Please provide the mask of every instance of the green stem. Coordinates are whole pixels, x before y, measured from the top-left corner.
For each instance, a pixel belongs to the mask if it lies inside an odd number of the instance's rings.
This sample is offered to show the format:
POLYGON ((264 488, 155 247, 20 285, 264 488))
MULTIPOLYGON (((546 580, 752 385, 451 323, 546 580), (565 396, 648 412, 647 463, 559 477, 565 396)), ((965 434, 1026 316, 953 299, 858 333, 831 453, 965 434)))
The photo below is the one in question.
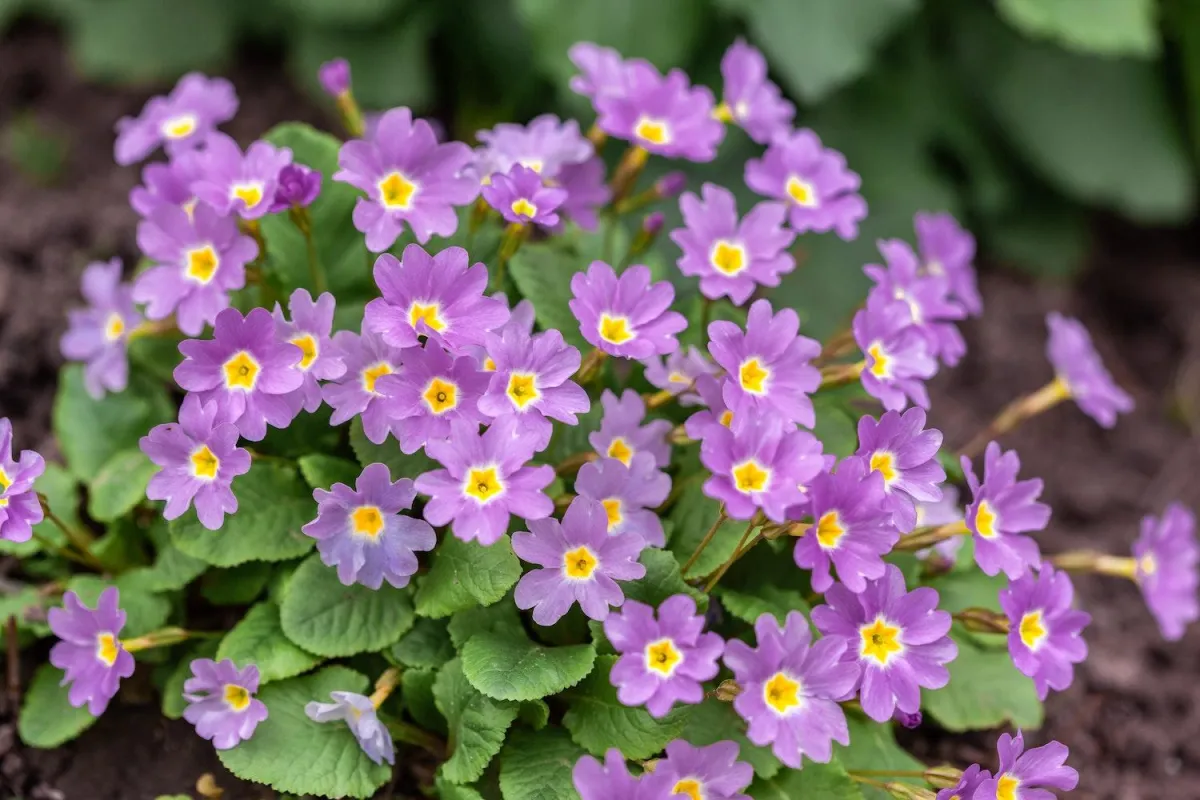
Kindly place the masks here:
POLYGON ((722 523, 727 519, 725 506, 722 502, 720 506, 718 516, 697 547, 682 567, 681 574, 686 575, 690 569, 696 562, 704 551, 709 545, 715 536, 722 523))
POLYGON ((71 550, 60 545, 46 538, 35 530, 32 535, 34 539, 41 543, 46 550, 52 552, 61 557, 86 567, 100 571, 104 570, 103 566, 93 562, 71 550))
POLYGON ((120 642, 127 652, 131 652, 173 645, 192 639, 213 639, 222 637, 224 632, 191 631, 180 627, 166 627, 146 634, 142 636, 124 640, 120 642))
POLYGON ((294 206, 289 210, 289 217, 301 233, 305 240, 310 276, 315 293, 319 295, 327 290, 327 280, 325 272, 319 258, 314 236, 311 216, 306 208, 294 206))
MULTIPOLYGON (((103 572, 107 567, 90 551, 90 546, 94 539, 91 535, 84 531, 68 525, 53 512, 45 495, 39 492, 37 495, 44 514, 64 535, 73 548, 78 551, 79 557, 72 559, 103 572)), ((54 549, 67 557, 71 557, 64 548, 54 545, 54 549)), ((38 538, 46 544, 46 539, 38 538)))
POLYGON ((433 734, 404 721, 393 720, 386 723, 394 741, 421 747, 433 755, 439 760, 444 760, 447 755, 449 744, 433 734))
POLYGON ((744 552, 743 548, 745 547, 751 533, 758 523, 757 513, 750 521, 742 535, 734 552, 720 567, 712 577, 704 589, 705 593, 710 593, 724 575, 741 556, 744 552))

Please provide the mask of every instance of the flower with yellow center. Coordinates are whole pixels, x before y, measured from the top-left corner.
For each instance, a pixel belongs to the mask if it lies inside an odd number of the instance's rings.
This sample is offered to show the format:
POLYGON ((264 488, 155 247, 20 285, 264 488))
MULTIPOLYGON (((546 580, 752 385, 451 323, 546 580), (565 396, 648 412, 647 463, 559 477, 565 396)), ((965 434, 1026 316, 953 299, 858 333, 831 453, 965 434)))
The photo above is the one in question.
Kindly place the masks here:
POLYGON ((319 346, 314 336, 310 334, 306 333, 289 340, 289 343, 301 349, 302 357, 297 366, 304 371, 308 371, 319 356, 319 346))
POLYGON ((801 705, 801 683, 781 672, 777 672, 763 684, 763 698, 767 705, 779 715, 785 715, 801 705))
POLYGON ((106 666, 110 667, 114 665, 118 657, 120 642, 114 634, 107 632, 97 634, 96 658, 106 666))
POLYGON ((702 792, 702 785, 700 781, 692 778, 685 778, 676 782, 672 789, 672 794, 678 796, 684 797, 688 800, 707 800, 702 792))
POLYGON ((586 546, 582 545, 564 553, 564 569, 566 577, 575 580, 589 580, 599 565, 599 561, 596 555, 586 546))
POLYGON ((249 691, 244 687, 234 684, 225 684, 223 688, 223 697, 225 702, 232 711, 237 712, 241 712, 250 706, 251 699, 249 691))
POLYGON ((889 486, 899 477, 899 472, 896 465, 896 459, 894 454, 888 451, 881 450, 872 454, 870 458, 870 465, 871 471, 880 472, 885 484, 889 486))
POLYGON ((366 392, 377 395, 376 386, 378 379, 386 375, 392 374, 394 371, 391 365, 386 362, 381 361, 366 368, 361 372, 362 380, 362 384, 366 392))
POLYGON ((538 210, 537 206, 529 200, 522 197, 512 202, 511 207, 512 212, 516 215, 528 219, 532 219, 537 216, 538 210))
POLYGON ((670 127, 665 120, 642 116, 635 123, 633 131, 635 137, 648 144, 657 145, 670 144, 672 137, 670 127))
POLYGON ((496 371, 496 364, 493 358, 487 355, 484 360, 483 366, 482 367, 483 371, 490 372, 496 371))
POLYGON ((418 330, 418 323, 423 322, 431 329, 438 332, 444 332, 448 327, 447 323, 440 315, 440 306, 437 302, 424 303, 415 300, 410 306, 409 315, 409 321, 414 330, 418 330))
POLYGON ((647 669, 664 677, 670 677, 682 662, 684 658, 683 653, 677 648, 672 639, 664 638, 647 644, 645 650, 645 660, 647 669))
POLYGON ((259 205, 264 198, 264 188, 262 183, 257 181, 252 182, 234 183, 230 188, 230 195, 231 199, 241 200, 247 210, 253 209, 259 205))
POLYGON ((732 474, 736 488, 742 493, 749 494, 763 492, 768 488, 771 476, 771 470, 760 465, 753 458, 732 467, 732 474))
POLYGON ((882 617, 877 617, 873 622, 860 627, 861 644, 860 649, 860 656, 865 659, 873 659, 881 665, 886 666, 894 655, 903 651, 904 647, 899 640, 901 629, 897 626, 890 623, 882 617))
POLYGON ((998 533, 999 518, 992 506, 985 500, 980 500, 976 508, 975 519, 975 531, 981 536, 986 539, 991 539, 996 537, 998 533))
POLYGON ((800 206, 808 208, 814 208, 819 204, 814 185, 792 174, 786 182, 785 189, 787 195, 790 200, 800 206))
POLYGON ((1153 576, 1157 571, 1157 561, 1155 557, 1152 553, 1146 553, 1137 563, 1139 569, 1143 576, 1153 576))
POLYGON ((891 357, 884 349, 881 342, 873 342, 868 348, 869 364, 867 368, 870 373, 878 379, 885 380, 891 377, 891 357))
POLYGON ((161 124, 160 129, 163 135, 168 139, 181 139, 193 133, 196 129, 198 121, 195 115, 188 113, 172 116, 166 120, 161 124))
POLYGON ((1019 800, 1018 790, 1020 786, 1020 780, 1012 775, 1006 773, 1001 775, 998 781, 996 789, 996 796, 997 800, 1019 800))
POLYGON ((430 410, 437 416, 457 408, 457 384, 434 376, 429 382, 422 394, 422 399, 430 410))
POLYGON ((829 550, 836 549, 847 531, 837 510, 831 510, 822 515, 818 521, 816 534, 819 545, 824 549, 829 550))
POLYGON ((720 239, 713 244, 710 256, 710 263, 718 272, 731 277, 740 273, 749 265, 745 247, 739 243, 720 239))
POLYGON ((502 495, 505 489, 495 466, 484 466, 469 469, 463 488, 464 493, 481 504, 486 504, 493 501, 502 495))
POLYGON ((107 341, 112 342, 119 340, 124 334, 126 329, 126 325, 124 320, 120 314, 114 312, 109 315, 104 328, 104 334, 107 341))
POLYGON ((613 529, 621 524, 623 520, 622 503, 619 498, 609 498, 601 501, 607 516, 607 530, 611 532, 613 529))
POLYGON ((544 168, 544 164, 542 160, 534 158, 525 158, 523 159, 518 159, 518 163, 535 172, 540 174, 544 168))
POLYGON ((729 410, 725 410, 720 416, 719 419, 720 424, 727 428, 731 427, 733 416, 733 412, 729 410))
POLYGON ((261 368, 258 362, 247 351, 238 351, 222 365, 227 389, 249 392, 254 390, 261 368))
POLYGON ((635 452, 634 448, 622 437, 618 436, 613 438, 607 449, 606 455, 619 461, 626 466, 630 465, 633 456, 635 452))
POLYGON ((380 195, 380 202, 387 211, 406 211, 411 209, 413 200, 418 190, 418 185, 398 171, 393 171, 388 173, 376 184, 380 195))
POLYGON ((212 451, 205 445, 200 446, 190 454, 191 473, 194 477, 204 480, 214 480, 217 476, 221 462, 212 451))
POLYGON ((740 385, 743 390, 751 394, 758 395, 766 394, 768 383, 771 376, 771 370, 761 363, 757 357, 752 357, 742 362, 738 371, 740 385))
POLYGON ((0 467, 0 493, 5 492, 12 484, 12 479, 2 467, 0 467))
POLYGON ((636 334, 633 330, 628 318, 621 315, 614 315, 604 311, 600 316, 598 327, 599 336, 606 342, 618 345, 623 344, 635 338, 636 334))
POLYGON ((1049 634, 1044 623, 1043 612, 1039 609, 1035 609, 1024 614, 1018 626, 1019 634, 1022 642, 1031 650, 1036 652, 1049 634))
POLYGON ((220 265, 220 258, 211 243, 186 250, 184 254, 184 271, 186 277, 202 285, 206 285, 212 280, 220 265))
POLYGON ((354 535, 363 537, 373 540, 377 539, 384 527, 384 517, 378 506, 366 505, 354 509, 350 515, 351 528, 354 535))
POLYGON ((523 411, 527 406, 540 398, 540 392, 537 387, 537 375, 532 373, 512 372, 509 378, 506 394, 518 411, 523 411))

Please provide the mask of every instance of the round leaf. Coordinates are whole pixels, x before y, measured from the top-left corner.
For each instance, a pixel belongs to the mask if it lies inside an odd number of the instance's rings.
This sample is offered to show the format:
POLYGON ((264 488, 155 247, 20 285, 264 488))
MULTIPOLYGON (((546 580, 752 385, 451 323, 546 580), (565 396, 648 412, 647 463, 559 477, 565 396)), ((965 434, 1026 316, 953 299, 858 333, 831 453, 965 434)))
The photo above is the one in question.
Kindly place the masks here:
POLYGON ((252 663, 257 666, 262 684, 289 678, 302 673, 319 663, 323 659, 298 647, 285 636, 280 621, 280 609, 274 602, 262 602, 250 608, 245 617, 223 638, 217 651, 217 660, 232 659, 240 668, 252 663))
POLYGON ((101 522, 111 522, 129 512, 144 498, 147 485, 159 468, 137 448, 121 451, 108 460, 92 481, 89 488, 88 511, 91 517, 101 522))
POLYGON ((434 551, 430 570, 421 581, 415 596, 417 614, 428 617, 443 617, 479 605, 487 606, 499 601, 521 576, 521 565, 513 552, 510 539, 506 536, 490 546, 484 546, 475 541, 465 542, 447 534, 434 551))
POLYGON ((487 697, 472 687, 465 676, 457 658, 443 666, 434 682, 433 691, 437 707, 448 722, 450 739, 454 744, 453 752, 441 769, 441 776, 452 783, 469 783, 478 779, 504 743, 505 734, 518 713, 518 704, 500 702, 487 697))
POLYGON ((572 775, 574 764, 583 753, 561 729, 550 729, 538 732, 515 730, 500 755, 500 787, 504 800, 556 800, 575 796, 572 775))
POLYGON ((44 664, 37 669, 29 686, 25 692, 18 720, 18 732, 22 741, 29 746, 41 748, 54 748, 78 736, 97 720, 85 707, 74 708, 67 702, 68 687, 58 685, 64 675, 62 671, 48 664, 44 664))
POLYGON ((472 637, 463 648, 461 656, 463 673, 474 687, 486 695, 495 699, 520 701, 537 699, 558 693, 578 683, 591 671, 596 659, 595 648, 590 645, 577 645, 562 647, 543 647, 522 636, 503 635, 484 633, 472 637))

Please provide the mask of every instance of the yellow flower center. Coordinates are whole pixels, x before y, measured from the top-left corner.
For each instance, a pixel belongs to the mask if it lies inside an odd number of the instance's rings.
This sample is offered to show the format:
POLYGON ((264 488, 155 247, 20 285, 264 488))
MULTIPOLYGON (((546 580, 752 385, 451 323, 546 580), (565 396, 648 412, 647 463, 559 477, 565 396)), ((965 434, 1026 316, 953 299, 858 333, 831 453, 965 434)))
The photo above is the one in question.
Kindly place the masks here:
POLYGON ((105 665, 109 667, 113 666, 119 654, 120 644, 116 636, 111 633, 105 632, 97 635, 96 658, 105 665))
POLYGON ((181 204, 181 208, 185 213, 189 221, 193 221, 195 208, 198 202, 198 199, 193 197, 181 204))
POLYGON ((105 337, 110 342, 118 340, 124 334, 126 327, 125 323, 120 314, 114 312, 109 315, 105 325, 105 337))
POLYGON ((393 369, 391 365, 385 362, 379 362, 364 369, 362 373, 362 382, 365 390, 369 393, 376 394, 376 383, 379 378, 393 373, 393 369))
POLYGON ((418 323, 423 321, 430 329, 442 333, 447 327, 446 322, 441 318, 439 313, 440 309, 439 304, 435 302, 423 305, 420 301, 414 301, 410 308, 410 324, 414 329, 418 328, 418 323))
POLYGON ((1018 791, 1020 784, 1020 780, 1012 775, 1006 774, 1002 774, 999 779, 996 789, 996 796, 997 800, 1019 800, 1018 791))
POLYGON ((751 459, 734 466, 732 472, 736 488, 746 494, 764 491, 770 482, 771 471, 751 459))
POLYGON ((687 376, 680 372, 673 372, 668 375, 668 382, 670 383, 687 385, 691 383, 691 379, 687 376))
POLYGON ((519 410, 523 410, 531 403, 537 400, 540 396, 540 392, 536 386, 536 374, 512 372, 510 376, 507 389, 507 394, 514 405, 519 410))
POLYGON ((454 383, 435 377, 429 383, 422 396, 424 401, 432 412, 439 415, 457 407, 457 387, 454 383))
POLYGON ((1154 575, 1157 570, 1157 562, 1153 554, 1148 553, 1139 560, 1138 565, 1142 574, 1146 576, 1154 575))
POLYGON ((837 511, 833 510, 825 513, 819 518, 816 533, 819 545, 825 549, 836 549, 840 541, 847 531, 843 524, 837 511))
POLYGON ((792 201, 798 205, 811 208, 817 206, 817 197, 814 188, 812 184, 794 175, 788 178, 785 189, 788 196, 792 201))
POLYGON ((6 491, 12 484, 12 479, 2 467, 0 467, 0 492, 6 491))
POLYGON ((1034 610, 1023 615, 1019 625, 1019 634, 1022 641, 1028 648, 1036 651, 1047 636, 1048 632, 1044 624, 1042 610, 1034 610))
POLYGON ((310 334, 303 334, 290 340, 289 343, 299 348, 302 353, 302 357, 298 364, 299 369, 306 371, 311 368, 320 353, 316 339, 310 334))
POLYGON ((185 251, 185 259, 186 263, 185 272, 186 277, 204 285, 209 283, 213 278, 220 265, 220 259, 212 245, 208 244, 185 251))
POLYGON ((801 686, 799 682, 780 672, 774 675, 763 684, 763 696, 766 703, 779 714, 786 714, 801 704, 800 693, 801 686))
POLYGON ((747 392, 757 395, 765 394, 767 384, 772 372, 762 364, 757 357, 752 357, 743 362, 739 368, 739 382, 742 389, 747 392))
POLYGON ((977 506, 975 518, 975 529, 978 534, 986 539, 992 539, 998 535, 998 516, 990 504, 985 500, 981 500, 977 506))
POLYGON ((350 515, 353 534, 367 537, 373 539, 377 538, 384 528, 384 518, 380 509, 375 506, 368 505, 356 508, 350 515))
POLYGON ((543 160, 530 158, 528 159, 519 159, 518 163, 535 172, 540 174, 544 167, 543 160))
POLYGON ((686 778, 676 782, 672 789, 672 794, 677 795, 681 795, 691 800, 706 800, 702 791, 702 784, 694 778, 686 778))
POLYGON ((504 487, 497 473, 496 467, 492 466, 469 469, 463 489, 464 493, 482 504, 490 502, 504 493, 504 487))
POLYGON ((879 472, 883 478, 885 484, 889 485, 895 481, 899 475, 896 465, 894 454, 888 451, 877 451, 870 456, 870 464, 871 470, 879 472))
POLYGON ((247 209, 253 209, 263 201, 263 185, 259 182, 234 183, 231 188, 231 196, 235 199, 240 199, 244 204, 247 209))
POLYGON ((868 347, 869 363, 868 368, 872 375, 881 380, 891 377, 891 358, 884 350, 880 342, 875 342, 868 347))
POLYGON ((198 123, 197 119, 193 114, 185 113, 170 118, 164 121, 160 128, 163 135, 170 139, 178 139, 186 137, 195 131, 198 123))
POLYGON ((615 526, 619 526, 623 520, 622 505, 620 498, 610 498, 602 501, 604 507, 607 515, 607 528, 610 532, 615 526))
POLYGON ((564 555, 564 567, 567 577, 574 579, 583 580, 589 579, 598 566, 598 559, 587 546, 581 546, 573 550, 567 551, 564 555))
POLYGON ((538 212, 537 206, 526 198, 519 198, 511 204, 511 210, 515 215, 529 219, 534 218, 538 212))
POLYGON ((657 145, 668 144, 671 140, 671 131, 665 120, 643 116, 636 123, 634 127, 634 135, 639 139, 647 143, 657 145))
POLYGON ((872 658, 882 665, 887 665, 892 655, 903 651, 903 644, 898 640, 902 630, 897 626, 890 624, 881 617, 877 617, 872 623, 865 625, 860 628, 861 641, 860 654, 863 658, 872 658))
POLYGON ((611 442, 607 449, 607 456, 616 459, 626 466, 629 466, 635 451, 623 437, 615 437, 611 442))
POLYGON ((711 265, 718 271, 728 276, 736 275, 745 269, 748 262, 745 249, 741 244, 719 239, 713 246, 710 258, 711 265))
POLYGON ((670 638, 665 638, 647 644, 645 650, 646 668, 665 677, 671 676, 676 668, 682 661, 684 657, 682 652, 678 649, 670 638))
POLYGON ((634 338, 636 334, 631 330, 630 321, 626 317, 618 315, 611 315, 606 312, 600 315, 598 327, 600 337, 611 344, 622 344, 634 338))
POLYGON ((490 356, 486 356, 483 365, 483 370, 489 372, 494 372, 496 369, 496 365, 494 360, 490 356))
POLYGON ((376 184, 379 190, 381 203, 387 211, 407 210, 411 208, 413 199, 418 189, 417 184, 411 181, 398 171, 392 171, 386 175, 376 184))
POLYGON ((719 420, 720 424, 728 428, 731 427, 731 423, 733 418, 733 411, 727 410, 720 415, 719 420))
POLYGON ((240 351, 224 363, 223 368, 225 376, 225 383, 227 388, 245 391, 253 391, 261 368, 257 361, 246 351, 240 351))
POLYGON ((216 478, 219 470, 220 462, 213 452, 204 444, 190 454, 192 476, 210 481, 216 478))
POLYGON ((242 712, 250 705, 251 699, 250 693, 246 688, 233 684, 226 684, 223 691, 224 699, 227 705, 235 712, 242 712))

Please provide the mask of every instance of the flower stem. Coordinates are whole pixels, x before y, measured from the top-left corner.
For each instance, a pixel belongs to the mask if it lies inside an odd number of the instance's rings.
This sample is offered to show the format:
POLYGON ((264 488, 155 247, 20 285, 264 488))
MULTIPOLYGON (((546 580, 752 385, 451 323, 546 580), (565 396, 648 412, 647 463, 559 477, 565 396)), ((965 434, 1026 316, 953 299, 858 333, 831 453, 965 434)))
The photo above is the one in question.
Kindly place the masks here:
POLYGON ((612 193, 612 203, 616 206, 627 196, 634 186, 648 159, 649 155, 648 151, 638 146, 634 145, 629 147, 623 155, 615 171, 611 185, 612 193))
POLYGON ((601 370, 609 355, 599 348, 593 348, 583 359, 581 365, 576 373, 575 378, 580 385, 585 386, 600 376, 601 370))
POLYGON ((835 364, 821 368, 821 383, 819 389, 825 389, 850 384, 858 380, 866 365, 866 360, 851 364, 835 364))
POLYGON ((900 538, 893 550, 898 551, 913 551, 923 549, 942 541, 961 535, 970 535, 970 531, 964 520, 937 527, 930 527, 920 528, 900 538))
POLYGON ((315 241, 311 216, 306 208, 294 205, 289 211, 289 217, 302 235, 305 241, 310 277, 316 294, 324 293, 327 288, 327 282, 326 275, 320 261, 315 241))
POLYGON ((576 473, 584 464, 589 463, 598 459, 599 455, 593 451, 585 451, 568 457, 558 464, 555 468, 557 475, 570 475, 576 473))
POLYGON ((369 698, 373 706, 377 709, 384 703, 399 683, 401 672, 399 667, 393 666, 384 671, 377 680, 373 692, 369 698))
POLYGON ((42 537, 38 537, 40 541, 49 546, 61 555, 100 571, 105 571, 106 567, 90 550, 90 546, 94 539, 89 533, 68 525, 53 512, 45 495, 39 492, 37 495, 44 514, 64 535, 73 548, 78 551, 78 555, 74 554, 62 547, 49 541, 42 537))
POLYGON ((992 422, 959 451, 960 455, 972 458, 983 452, 989 442, 1012 430, 1024 421, 1053 407, 1071 396, 1069 386, 1061 378, 1057 377, 1052 381, 1036 391, 1015 400, 1003 409, 992 422))
POLYGON ((711 542, 715 536, 722 523, 727 519, 725 505, 722 503, 719 508, 719 512, 715 520, 712 525, 681 569, 681 574, 685 576, 711 542))
POLYGON ((852 329, 848 327, 832 337, 824 344, 821 352, 814 363, 818 366, 824 365, 854 351, 857 347, 852 329))
POLYGON ((168 646, 183 642, 191 639, 216 638, 223 636, 223 632, 192 631, 178 627, 166 627, 141 636, 120 641, 126 651, 130 652, 168 646))
POLYGON ((351 137, 360 139, 364 134, 365 126, 361 111, 351 91, 348 89, 338 94, 336 100, 337 106, 344 126, 351 137))
POLYGON ((714 304, 713 300, 706 296, 702 296, 700 313, 699 328, 702 333, 707 332, 714 304))
POLYGON ((494 290, 502 291, 506 274, 507 263, 519 249, 527 235, 529 226, 519 223, 510 223, 506 228, 499 250, 496 271, 494 278, 494 290))
POLYGON ((433 755, 439 760, 446 760, 448 744, 435 735, 404 721, 391 720, 386 723, 389 731, 395 741, 420 747, 433 755))
POLYGON ((601 129, 598 123, 593 123, 586 135, 596 149, 598 149, 603 146, 607 139, 607 133, 601 129))
POLYGON ((1010 627, 1010 623, 1006 616, 983 608, 972 607, 952 614, 953 618, 961 623, 970 631, 981 633, 1008 634, 1010 627))
POLYGON ((1138 568, 1137 561, 1131 557, 1120 557, 1094 551, 1081 550, 1083 551, 1070 551, 1048 557, 1047 561, 1056 568, 1079 573, 1093 573, 1133 580, 1137 580, 1138 568))
POLYGON ((719 568, 713 575, 704 589, 705 593, 710 593, 724 575, 739 558, 761 539, 761 535, 753 543, 746 545, 751 533, 760 522, 757 513, 749 522, 733 554, 719 568))
POLYGON ((144 321, 140 323, 129 332, 128 341, 133 341, 142 338, 164 335, 175 332, 177 329, 174 314, 164 319, 153 321, 144 321))

